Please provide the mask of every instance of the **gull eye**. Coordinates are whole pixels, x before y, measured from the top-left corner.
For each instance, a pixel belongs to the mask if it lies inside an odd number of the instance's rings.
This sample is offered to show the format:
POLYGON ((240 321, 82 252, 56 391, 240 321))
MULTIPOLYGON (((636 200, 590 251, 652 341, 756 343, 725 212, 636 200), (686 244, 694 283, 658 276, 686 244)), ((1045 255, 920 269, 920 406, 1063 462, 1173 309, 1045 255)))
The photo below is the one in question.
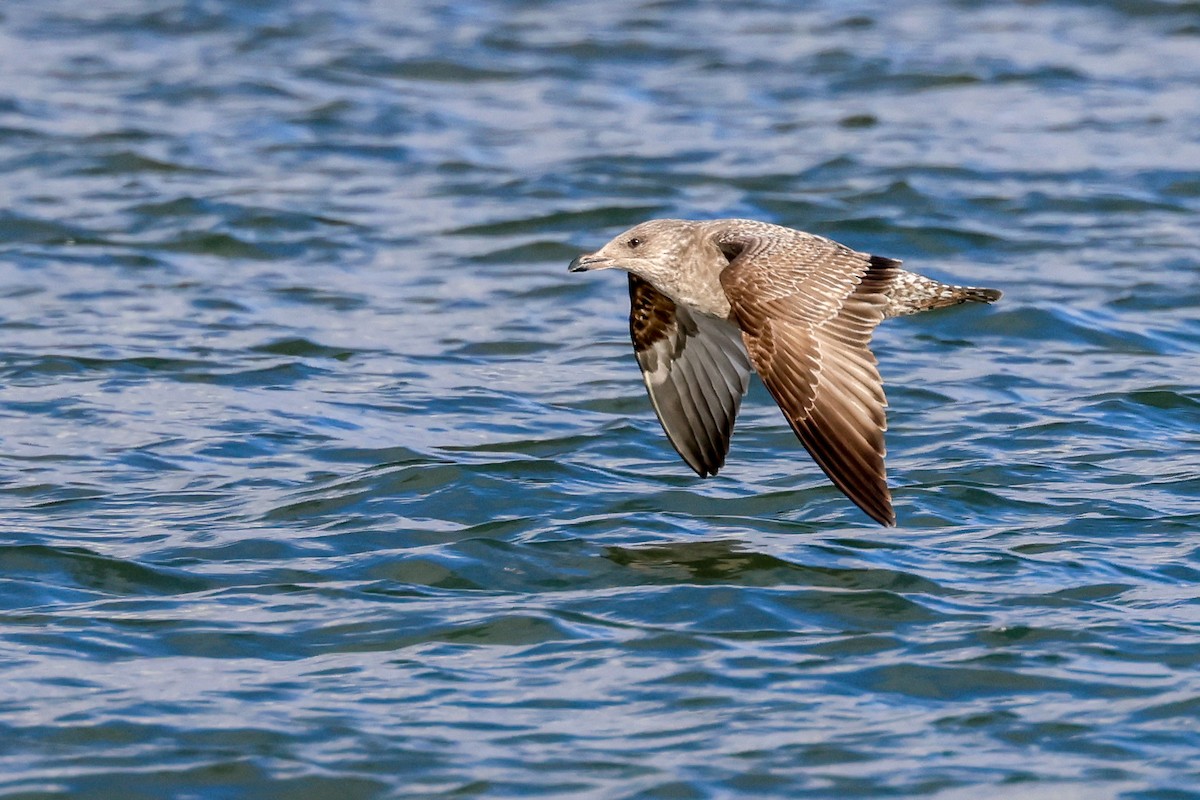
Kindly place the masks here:
POLYGON ((638 247, 642 244, 642 240, 637 237, 631 237, 626 243, 629 248, 634 249, 638 247))

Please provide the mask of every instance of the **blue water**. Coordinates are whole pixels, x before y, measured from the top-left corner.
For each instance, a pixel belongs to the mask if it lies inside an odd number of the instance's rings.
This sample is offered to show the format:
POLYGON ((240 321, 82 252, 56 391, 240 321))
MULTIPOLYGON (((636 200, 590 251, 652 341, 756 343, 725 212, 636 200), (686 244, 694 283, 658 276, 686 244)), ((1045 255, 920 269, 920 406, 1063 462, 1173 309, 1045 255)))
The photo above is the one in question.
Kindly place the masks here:
POLYGON ((0 788, 3 798, 878 798, 1200 799, 1200 4, 1165 0, 1024 3, 550 2, 527 0, 433 3, 196 0, 4 1, 0 15, 0 788), (875 340, 891 403, 888 464, 901 526, 876 527, 822 478, 760 385, 750 391, 723 474, 702 482, 675 456, 653 416, 628 345, 621 275, 567 275, 566 262, 631 224, 657 216, 757 218, 820 233, 940 278, 1003 289, 1003 302, 887 322, 875 340))

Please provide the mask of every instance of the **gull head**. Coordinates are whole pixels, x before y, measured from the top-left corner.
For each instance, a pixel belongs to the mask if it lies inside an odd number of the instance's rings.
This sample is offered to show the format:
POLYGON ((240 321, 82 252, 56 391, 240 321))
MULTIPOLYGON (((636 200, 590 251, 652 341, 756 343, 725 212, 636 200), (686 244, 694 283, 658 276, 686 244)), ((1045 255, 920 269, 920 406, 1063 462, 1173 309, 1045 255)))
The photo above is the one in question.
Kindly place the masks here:
POLYGON ((595 252, 581 255, 573 260, 568 267, 570 273, 606 269, 620 269, 637 275, 653 282, 655 277, 667 275, 676 270, 683 259, 685 253, 694 242, 696 223, 684 220, 659 219, 642 223, 620 234, 595 252))

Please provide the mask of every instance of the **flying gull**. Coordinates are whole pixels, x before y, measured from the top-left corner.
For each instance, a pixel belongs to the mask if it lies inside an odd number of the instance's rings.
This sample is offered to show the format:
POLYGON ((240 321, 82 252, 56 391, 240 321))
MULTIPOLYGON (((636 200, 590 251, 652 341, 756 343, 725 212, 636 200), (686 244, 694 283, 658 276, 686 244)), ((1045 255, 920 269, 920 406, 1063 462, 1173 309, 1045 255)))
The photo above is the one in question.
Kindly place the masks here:
POLYGON ((616 268, 627 272, 631 302, 630 329, 636 356, 655 411, 671 443, 686 463, 703 478, 715 474, 724 464, 736 416, 752 371, 757 371, 805 448, 837 488, 874 520, 889 527, 896 522, 884 469, 885 396, 869 338, 883 319, 969 302, 993 302, 1002 296, 998 290, 944 284, 900 268, 900 261, 859 252, 823 237, 767 223, 738 219, 699 221, 665 219, 647 221, 619 235, 595 252, 572 260, 570 272, 616 268))

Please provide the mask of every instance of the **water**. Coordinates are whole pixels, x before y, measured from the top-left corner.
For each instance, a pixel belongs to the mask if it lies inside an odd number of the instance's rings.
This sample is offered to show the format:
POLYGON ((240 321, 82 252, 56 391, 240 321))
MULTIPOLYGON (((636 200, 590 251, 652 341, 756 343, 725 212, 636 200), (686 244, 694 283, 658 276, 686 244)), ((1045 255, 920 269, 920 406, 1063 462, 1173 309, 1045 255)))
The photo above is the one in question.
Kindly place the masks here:
POLYGON ((84 4, 7 0, 0 13, 0 792, 5 798, 764 797, 1200 798, 1200 272, 1200 6, 1192 2, 896 3, 474 2, 447 4, 100 0, 84 4), (889 466, 901 527, 875 527, 819 475, 758 384, 748 397, 725 472, 701 482, 675 457, 654 420, 626 340, 624 281, 617 274, 567 275, 566 262, 632 223, 656 216, 760 218, 824 234, 935 276, 1004 289, 1004 303, 887 322, 875 340, 890 396, 889 466))

